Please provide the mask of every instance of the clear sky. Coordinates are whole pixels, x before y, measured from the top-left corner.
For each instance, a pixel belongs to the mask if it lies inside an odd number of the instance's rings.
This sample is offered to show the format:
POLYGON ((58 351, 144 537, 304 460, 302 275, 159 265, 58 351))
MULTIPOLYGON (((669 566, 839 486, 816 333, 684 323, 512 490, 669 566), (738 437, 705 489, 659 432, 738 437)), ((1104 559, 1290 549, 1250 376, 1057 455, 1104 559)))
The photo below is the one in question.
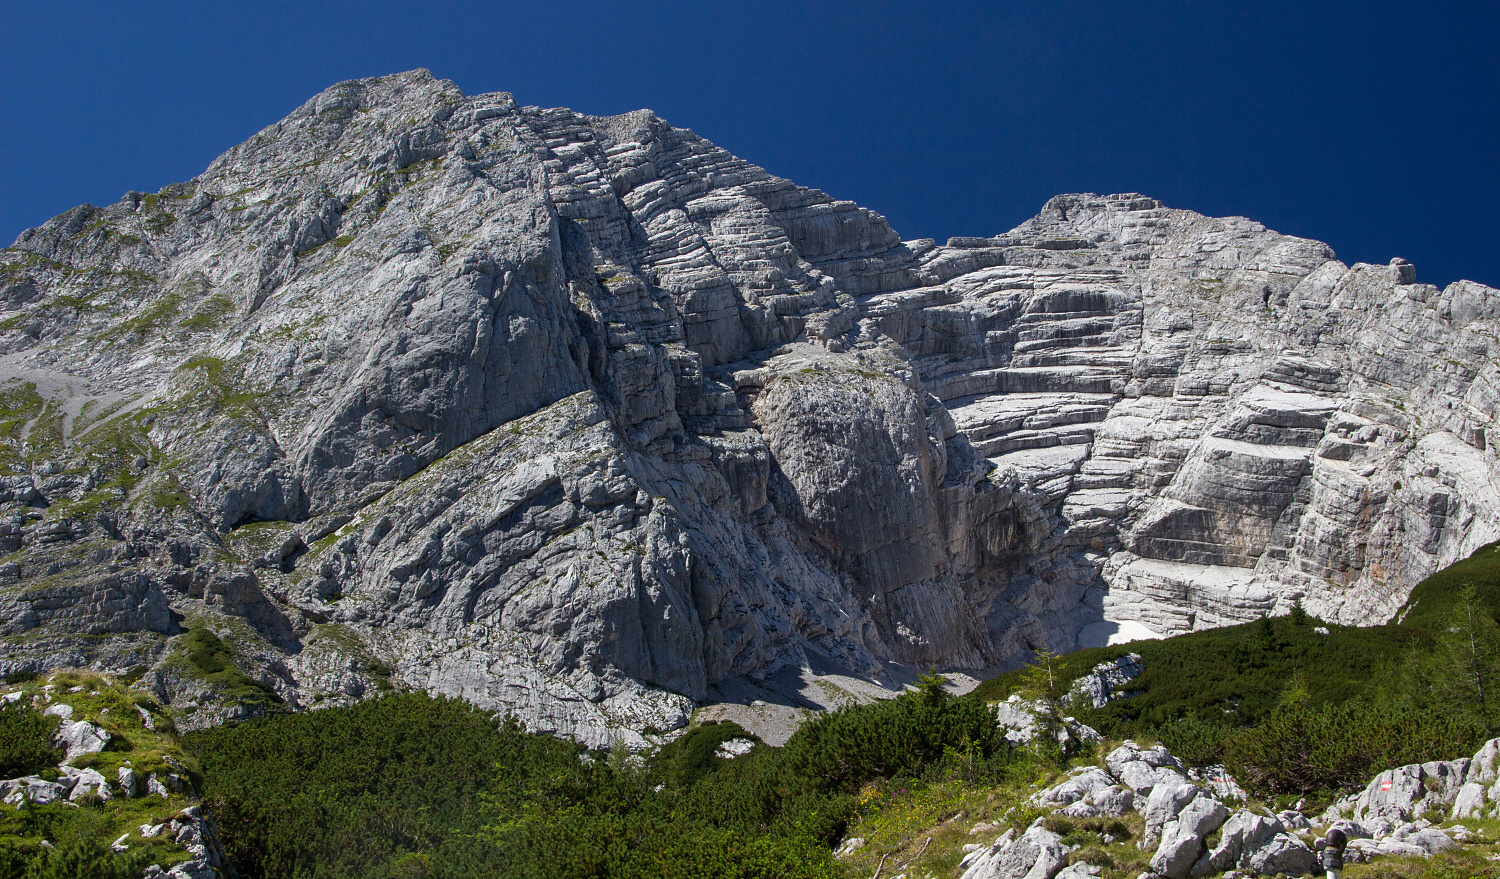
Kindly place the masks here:
POLYGON ((778 174, 881 211, 905 238, 997 234, 1028 218, 1055 193, 1139 191, 1203 213, 1247 215, 1281 231, 1328 241, 1345 261, 1413 260, 1420 280, 1441 284, 1463 277, 1500 286, 1500 15, 1492 3, 1282 2, 825 2, 537 2, 176 2, 126 3, 7 0, 0 8, 0 240, 82 202, 108 204, 130 189, 149 191, 198 174, 217 155, 337 81, 425 66, 470 94, 509 90, 522 103, 609 114, 645 107, 778 174))

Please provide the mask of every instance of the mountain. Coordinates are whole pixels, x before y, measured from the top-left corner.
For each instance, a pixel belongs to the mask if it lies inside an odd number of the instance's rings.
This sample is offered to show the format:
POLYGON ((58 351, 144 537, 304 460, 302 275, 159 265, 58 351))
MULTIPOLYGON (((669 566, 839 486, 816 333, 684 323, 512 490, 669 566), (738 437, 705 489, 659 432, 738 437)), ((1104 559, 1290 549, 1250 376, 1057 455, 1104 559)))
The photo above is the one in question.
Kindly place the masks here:
POLYGON ((1420 285, 1410 263, 1344 266, 1325 244, 1278 234, 1246 218, 1209 218, 1138 195, 1058 195, 1018 229, 990 238, 902 241, 879 214, 776 177, 645 111, 604 118, 519 105, 503 92, 473 97, 423 70, 336 85, 218 159, 195 180, 61 214, 0 252, 0 541, 1 673, 79 666, 137 676, 192 729, 267 709, 342 704, 392 686, 457 697, 594 745, 681 725, 693 708, 803 667, 891 684, 913 668, 1004 668, 1042 645, 1058 650, 1237 623, 1301 606, 1332 623, 1371 624, 1391 618, 1417 581, 1500 536, 1496 455, 1500 292, 1474 283, 1420 285))

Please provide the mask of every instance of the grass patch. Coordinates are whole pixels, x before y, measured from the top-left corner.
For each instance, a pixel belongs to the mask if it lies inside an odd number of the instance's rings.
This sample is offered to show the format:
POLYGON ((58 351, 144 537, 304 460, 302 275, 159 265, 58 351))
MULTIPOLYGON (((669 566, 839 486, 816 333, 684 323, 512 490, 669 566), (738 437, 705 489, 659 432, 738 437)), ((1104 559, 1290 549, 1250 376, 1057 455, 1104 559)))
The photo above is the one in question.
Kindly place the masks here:
POLYGON ((235 304, 232 298, 222 294, 215 294, 202 302, 191 316, 181 323, 181 327, 190 331, 195 332, 214 329, 220 326, 225 315, 233 313, 235 309, 235 304))
MULTIPOLYGON (((84 797, 75 805, 56 803, 19 810, 0 808, 0 877, 134 877, 149 863, 169 867, 188 858, 188 853, 165 832, 150 840, 140 835, 139 826, 165 823, 190 803, 186 790, 164 797, 152 795, 129 799, 118 795, 107 801, 84 797), (122 856, 110 852, 109 844, 123 835, 129 848, 122 856), (40 845, 46 839, 54 848, 40 845)), ((23 728, 33 744, 42 725, 49 736, 59 719, 38 713, 45 705, 63 703, 73 708, 71 720, 85 720, 103 727, 113 738, 104 752, 77 758, 75 766, 95 769, 113 782, 122 766, 132 768, 143 786, 148 773, 164 779, 169 772, 201 782, 192 761, 181 752, 176 734, 151 695, 133 690, 121 679, 89 672, 70 670, 8 682, 9 693, 20 697, 0 709, 0 748, 9 762, 1 769, 9 777, 28 771, 56 778, 58 753, 36 753, 23 764, 14 762, 11 732, 23 728), (156 716, 155 729, 147 729, 136 706, 140 705, 156 716)))
POLYGON ((251 678, 236 664, 232 649, 206 627, 195 627, 179 638, 174 656, 180 667, 217 688, 223 696, 233 702, 265 705, 282 703, 281 698, 269 687, 251 678))

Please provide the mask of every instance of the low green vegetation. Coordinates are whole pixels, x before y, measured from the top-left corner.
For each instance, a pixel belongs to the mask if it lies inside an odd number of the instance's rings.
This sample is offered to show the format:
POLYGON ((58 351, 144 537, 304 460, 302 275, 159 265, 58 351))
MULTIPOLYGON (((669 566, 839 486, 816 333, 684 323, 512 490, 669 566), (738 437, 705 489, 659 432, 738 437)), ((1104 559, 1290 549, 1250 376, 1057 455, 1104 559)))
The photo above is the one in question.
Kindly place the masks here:
POLYGON ((248 381, 241 364, 210 355, 195 355, 181 364, 178 368, 184 395, 173 402, 173 408, 180 412, 207 412, 214 415, 246 418, 252 421, 264 420, 260 409, 268 400, 268 395, 247 387, 248 381))
MULTIPOLYGON (((1500 729, 1500 544, 1492 544, 1418 584, 1397 624, 1363 628, 1328 625, 1297 609, 1288 616, 1170 638, 1081 651, 1054 659, 1063 688, 1096 664, 1134 651, 1143 657, 1145 672, 1126 686, 1133 695, 1098 709, 1076 707, 1075 716, 1110 737, 1157 739, 1183 759, 1200 764, 1223 763, 1251 790, 1266 796, 1332 796, 1393 765, 1469 755, 1500 729)), ((1030 671, 1022 669, 986 681, 975 693, 994 702, 1024 688, 1030 671)))
POLYGON ((414 694, 393 695, 346 708, 283 716, 194 733, 186 741, 204 769, 206 803, 222 828, 231 860, 242 876, 823 877, 844 875, 831 852, 853 821, 861 820, 861 791, 874 782, 902 790, 994 780, 1030 764, 1027 756, 1007 746, 982 703, 944 693, 938 679, 926 679, 917 690, 895 700, 818 717, 803 727, 783 749, 756 745, 735 760, 719 754, 724 741, 751 737, 733 724, 701 724, 648 758, 619 751, 594 753, 555 737, 530 735, 462 703, 414 694))
POLYGON ((220 326, 225 316, 233 312, 235 308, 234 300, 227 295, 215 294, 202 301, 193 315, 182 322, 181 327, 194 332, 215 329, 220 326))
POLYGON ((282 703, 280 697, 270 688, 248 676, 236 663, 232 649, 204 625, 192 626, 177 642, 177 651, 171 660, 177 667, 215 687, 221 697, 235 703, 267 706, 282 703))
POLYGON ((51 744, 52 736, 58 725, 57 718, 43 716, 27 705, 16 702, 0 703, 0 777, 13 778, 34 773, 55 765, 62 757, 62 753, 51 744))
POLYGON ((111 740, 104 751, 79 757, 71 762, 76 768, 96 770, 112 781, 125 766, 134 770, 143 788, 150 773, 164 779, 175 773, 182 780, 179 791, 128 798, 118 795, 106 801, 90 794, 71 803, 30 803, 24 808, 0 805, 0 879, 124 879, 138 876, 148 864, 169 867, 188 858, 188 852, 166 833, 143 837, 139 827, 164 824, 192 802, 187 785, 201 779, 180 746, 168 714, 149 694, 130 688, 124 679, 78 671, 63 671, 44 676, 17 675, 4 687, 6 699, 0 706, 0 771, 6 779, 31 774, 49 780, 58 778, 61 754, 50 741, 60 719, 40 713, 46 706, 64 704, 72 708, 71 721, 87 720, 108 732, 111 740), (114 853, 109 846, 120 839, 126 851, 114 853))

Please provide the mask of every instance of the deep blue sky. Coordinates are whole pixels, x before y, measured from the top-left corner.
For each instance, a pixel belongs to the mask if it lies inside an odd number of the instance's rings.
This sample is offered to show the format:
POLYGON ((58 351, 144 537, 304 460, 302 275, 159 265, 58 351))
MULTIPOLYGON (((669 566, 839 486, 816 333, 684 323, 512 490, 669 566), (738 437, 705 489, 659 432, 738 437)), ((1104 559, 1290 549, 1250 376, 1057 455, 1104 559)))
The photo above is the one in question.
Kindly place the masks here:
POLYGON ((217 155, 337 81, 425 66, 470 93, 509 90, 523 103, 609 114, 647 107, 777 174, 882 211, 905 238, 997 234, 1028 218, 1055 193, 1139 191, 1203 213, 1247 215, 1282 231, 1328 241, 1347 262, 1411 258, 1421 280, 1443 284, 1462 276, 1500 286, 1500 17, 1488 3, 1278 2, 1237 3, 1003 2, 654 3, 546 2, 217 2, 89 3, 6 0, 0 31, 0 240, 81 202, 111 203, 129 189, 147 191, 196 175, 217 155))

